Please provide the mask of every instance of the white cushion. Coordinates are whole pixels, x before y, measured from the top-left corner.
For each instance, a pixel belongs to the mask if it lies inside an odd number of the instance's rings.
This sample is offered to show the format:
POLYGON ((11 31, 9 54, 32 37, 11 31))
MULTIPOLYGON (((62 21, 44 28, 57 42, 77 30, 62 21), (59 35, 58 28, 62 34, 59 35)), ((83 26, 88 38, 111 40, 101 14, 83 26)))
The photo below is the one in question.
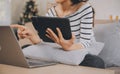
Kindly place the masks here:
POLYGON ((100 42, 96 42, 92 43, 92 45, 88 48, 84 49, 87 50, 89 54, 95 55, 99 55, 99 54, 102 50, 104 46, 104 43, 100 42))
POLYGON ((65 51, 55 44, 53 43, 54 44, 50 43, 51 44, 45 43, 40 43, 42 44, 33 45, 23 49, 23 52, 25 56, 33 59, 38 59, 48 61, 58 62, 61 63, 73 65, 79 65, 83 60, 86 54, 88 54, 88 51, 83 49, 79 50, 78 48, 78 50, 70 51, 65 51))

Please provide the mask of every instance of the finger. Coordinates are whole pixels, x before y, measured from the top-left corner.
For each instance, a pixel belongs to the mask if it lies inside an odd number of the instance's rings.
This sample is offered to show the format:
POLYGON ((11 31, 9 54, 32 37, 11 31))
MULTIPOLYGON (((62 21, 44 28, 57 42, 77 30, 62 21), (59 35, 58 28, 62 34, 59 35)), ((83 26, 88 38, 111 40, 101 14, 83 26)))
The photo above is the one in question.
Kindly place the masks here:
POLYGON ((72 42, 74 42, 75 38, 75 36, 72 32, 72 38, 69 40, 72 42))
POLYGON ((21 40, 23 38, 23 34, 20 32, 19 34, 18 32, 18 36, 21 40))
POLYGON ((58 35, 60 39, 64 39, 61 31, 59 28, 56 28, 56 29, 58 33, 58 35))
POLYGON ((31 37, 27 35, 23 35, 24 38, 29 38, 31 37))
POLYGON ((25 27, 20 25, 10 25, 10 27, 15 28, 17 28, 21 30, 21 31, 25 30, 25 27))
POLYGON ((27 32, 28 31, 22 31, 18 29, 18 35, 20 38, 24 38, 24 35, 28 35, 27 32))
POLYGON ((22 35, 21 34, 19 38, 22 39, 26 38, 22 35))
POLYGON ((46 35, 47 37, 54 41, 54 39, 47 34, 46 35))
POLYGON ((47 34, 45 35, 56 43, 60 42, 57 40, 53 40, 55 39, 51 37, 47 34))
POLYGON ((23 31, 22 34, 25 35, 30 35, 28 31, 23 31))
POLYGON ((17 33, 19 34, 17 34, 20 39, 22 39, 22 32, 18 29, 17 33))
POLYGON ((72 38, 70 39, 75 39, 75 36, 72 32, 72 38))
POLYGON ((51 39, 52 39, 47 33, 46 35, 47 37, 51 39))
POLYGON ((22 32, 19 28, 18 31, 17 30, 18 34, 22 34, 22 32))
POLYGON ((47 31, 47 37, 48 37, 54 41, 55 42, 59 41, 58 40, 58 37, 57 36, 55 37, 48 32, 50 31, 47 31))
POLYGON ((48 36, 49 34, 49 37, 53 38, 53 36, 47 29, 46 32, 48 36))
POLYGON ((47 33, 46 35, 47 37, 55 42, 57 41, 52 37, 50 37, 47 33))
POLYGON ((50 29, 48 28, 46 32, 48 33, 50 37, 55 38, 53 39, 57 41, 58 39, 57 35, 50 29))
POLYGON ((22 35, 22 38, 28 38, 30 37, 26 35, 22 35))

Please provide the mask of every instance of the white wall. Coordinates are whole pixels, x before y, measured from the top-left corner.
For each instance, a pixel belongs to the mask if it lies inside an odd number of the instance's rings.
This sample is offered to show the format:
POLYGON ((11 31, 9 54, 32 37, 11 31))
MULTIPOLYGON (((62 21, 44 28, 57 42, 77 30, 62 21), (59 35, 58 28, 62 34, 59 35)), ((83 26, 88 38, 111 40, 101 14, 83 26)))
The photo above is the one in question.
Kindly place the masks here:
POLYGON ((28 0, 11 0, 11 13, 12 11, 11 15, 12 19, 11 17, 12 23, 18 23, 20 15, 24 10, 25 4, 25 2, 28 0))
MULTIPOLYGON (((119 15, 120 17, 120 4, 119 6, 120 0, 89 0, 91 4, 95 9, 96 15, 96 19, 109 19, 109 16, 112 15, 114 16, 119 15)), ((17 23, 19 20, 20 12, 21 14, 23 10, 24 12, 23 8, 25 7, 26 1, 29 1, 27 0, 12 0, 12 23, 17 23)), ((40 15, 44 15, 46 12, 46 5, 48 1, 51 2, 55 1, 53 0, 36 0, 37 2, 39 13, 40 15)))
POLYGON ((10 0, 0 0, 0 25, 9 25, 11 22, 11 18, 10 5, 10 0), (6 4, 7 4, 7 5, 6 6, 6 4))
POLYGON ((118 15, 120 18, 120 0, 89 0, 92 5, 95 9, 96 15, 96 19, 109 19, 109 16, 112 15, 113 15, 113 18, 116 18, 114 17, 118 15))

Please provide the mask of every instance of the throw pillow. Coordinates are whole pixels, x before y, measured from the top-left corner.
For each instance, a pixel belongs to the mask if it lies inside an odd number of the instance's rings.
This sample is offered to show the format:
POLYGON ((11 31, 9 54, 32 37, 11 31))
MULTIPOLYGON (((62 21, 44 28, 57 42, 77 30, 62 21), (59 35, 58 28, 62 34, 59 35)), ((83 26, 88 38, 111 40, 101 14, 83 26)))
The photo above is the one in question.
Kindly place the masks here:
POLYGON ((120 31, 117 33, 112 35, 105 40, 105 45, 104 49, 100 54, 99 56, 102 58, 103 58, 104 62, 105 60, 106 66, 106 67, 115 66, 120 66, 120 31))
POLYGON ((101 42, 105 42, 106 38, 107 38, 111 35, 116 33, 120 31, 120 22, 112 22, 114 23, 101 24, 96 24, 94 28, 94 32, 96 41, 101 42))
POLYGON ((46 43, 43 42, 43 43, 35 45, 33 45, 23 49, 23 52, 26 58, 27 57, 33 59, 38 59, 46 61, 50 61, 62 63, 66 64, 75 65, 79 65, 83 60, 86 54, 88 54, 88 51, 83 49, 79 50, 78 48, 78 50, 70 51, 65 51, 63 50, 58 46, 54 43, 52 44, 51 42, 50 44, 46 43))
POLYGON ((120 48, 120 44, 119 46, 120 42, 120 22, 113 22, 115 23, 103 24, 96 25, 94 30, 96 39, 98 41, 104 42, 105 43, 104 47, 102 51, 99 55, 99 57, 101 57, 105 62, 106 63, 106 67, 115 66, 120 66, 120 62, 119 64, 120 60, 119 58, 120 54, 119 56, 120 52, 119 50, 120 48))

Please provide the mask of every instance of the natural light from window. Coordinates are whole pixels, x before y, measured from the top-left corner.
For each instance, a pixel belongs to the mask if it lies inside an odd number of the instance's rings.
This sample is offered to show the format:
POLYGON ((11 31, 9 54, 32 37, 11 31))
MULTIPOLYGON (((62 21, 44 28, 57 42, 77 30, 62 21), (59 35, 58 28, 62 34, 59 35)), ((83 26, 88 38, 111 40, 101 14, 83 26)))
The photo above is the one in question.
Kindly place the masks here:
POLYGON ((10 10, 10 0, 0 0, 0 25, 6 25, 10 24, 10 13, 11 15, 10 10))

